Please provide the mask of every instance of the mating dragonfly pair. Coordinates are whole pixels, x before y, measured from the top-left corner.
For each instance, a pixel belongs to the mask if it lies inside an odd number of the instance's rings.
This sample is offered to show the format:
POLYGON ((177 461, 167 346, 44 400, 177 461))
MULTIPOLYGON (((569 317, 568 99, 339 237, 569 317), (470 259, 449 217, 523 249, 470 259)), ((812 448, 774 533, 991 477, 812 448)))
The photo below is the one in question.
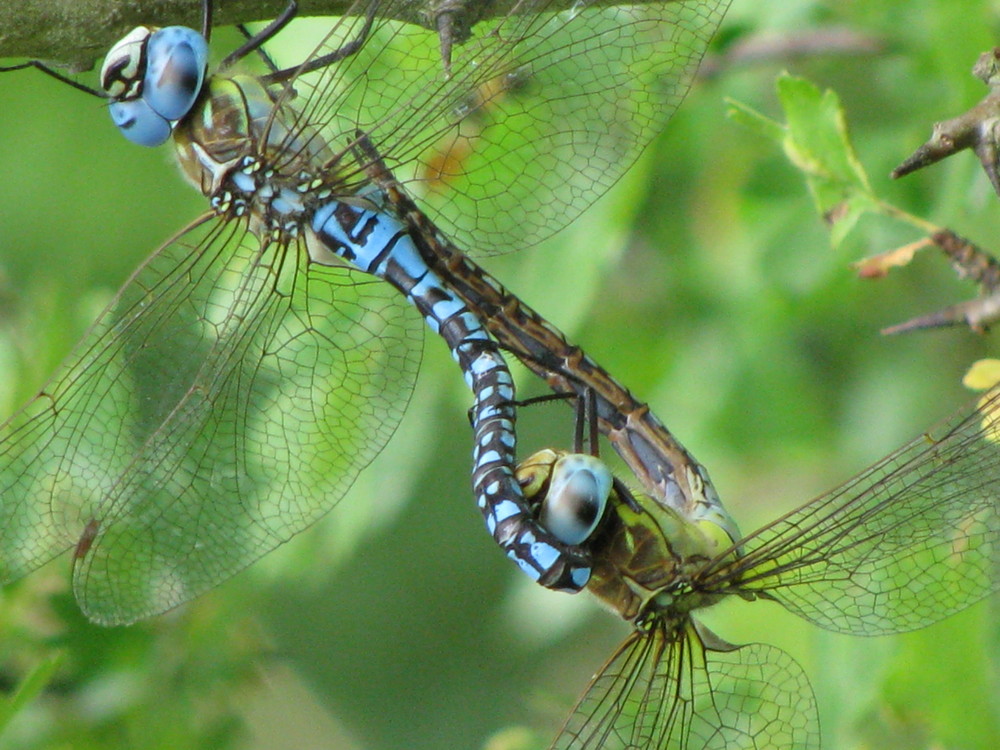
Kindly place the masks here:
POLYGON ((106 624, 129 622, 173 607, 231 576, 329 511, 392 434, 414 385, 421 338, 411 304, 447 343, 473 393, 474 493, 496 542, 533 578, 554 589, 591 590, 634 626, 634 631, 592 682, 553 746, 578 748, 815 747, 819 741, 815 702, 803 671, 783 651, 764 645, 732 646, 696 622, 691 612, 729 596, 772 599, 822 627, 855 634, 895 633, 932 623, 994 591, 1000 526, 995 487, 1000 453, 982 421, 996 408, 992 400, 903 448, 842 487, 747 537, 740 537, 703 470, 644 405, 559 332, 459 252, 451 239, 495 252, 541 238, 581 212, 623 172, 676 108, 728 3, 680 1, 617 8, 601 3, 522 2, 500 7, 454 4, 430 32, 414 23, 413 3, 369 1, 332 23, 328 38, 299 66, 252 77, 227 70, 282 28, 284 17, 223 62, 220 73, 205 77, 207 44, 191 29, 139 30, 111 50, 101 74, 113 118, 128 137, 147 146, 172 138, 185 174, 210 200, 210 209, 143 264, 42 394, 6 424, 0 434, 0 570, 7 581, 74 547, 74 588, 87 616, 106 624), (646 492, 625 494, 599 461, 552 452, 534 456, 515 469, 515 394, 503 353, 511 352, 559 393, 593 396, 597 423, 646 492))

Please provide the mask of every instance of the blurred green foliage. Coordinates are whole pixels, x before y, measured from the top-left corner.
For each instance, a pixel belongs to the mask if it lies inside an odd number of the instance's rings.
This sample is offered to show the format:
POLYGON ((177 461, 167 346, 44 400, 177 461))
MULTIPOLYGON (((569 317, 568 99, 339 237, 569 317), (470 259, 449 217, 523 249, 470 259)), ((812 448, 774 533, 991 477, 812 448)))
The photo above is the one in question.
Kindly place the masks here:
MULTIPOLYGON (((863 3, 735 0, 714 52, 712 78, 702 79, 668 129, 608 197, 550 242, 488 263, 489 269, 581 344, 651 406, 708 468, 731 511, 747 531, 841 481, 967 400, 959 379, 972 360, 997 352, 993 339, 957 330, 883 339, 878 329, 974 294, 931 254, 877 282, 857 280, 848 263, 919 238, 916 230, 884 217, 863 216, 834 249, 800 174, 773 143, 726 118, 726 97, 781 119, 773 81, 783 68, 839 92, 857 154, 878 195, 995 250, 998 202, 973 156, 954 158, 894 185, 885 175, 930 134, 930 123, 963 111, 984 93, 967 71, 997 35, 1000 7, 988 0, 868 0, 863 3), (851 55, 831 52, 821 41, 837 28, 863 36, 879 49, 851 55), (811 39, 792 56, 779 45, 761 59, 737 55, 738 42, 811 39)), ((389 447, 329 518, 219 589, 175 612, 129 628, 101 629, 81 619, 69 592, 66 559, 0 591, 0 680, 5 692, 0 748, 518 748, 542 747, 592 673, 623 635, 623 628, 582 597, 558 596, 531 586, 500 554, 484 531, 469 490, 468 395, 443 346, 429 339, 414 404, 389 447)), ((0 132, 5 154, 0 185, 0 405, 7 414, 38 388, 126 276, 156 244, 202 210, 201 199, 180 182, 164 151, 130 148, 111 128, 101 105, 29 71, 0 77, 5 103, 0 132)), ((828 748, 992 748, 1000 741, 1000 627, 995 598, 924 631, 892 638, 858 639, 824 633, 765 603, 722 605, 707 618, 715 631, 732 642, 765 641, 790 651, 813 680, 828 748)), ((522 452, 569 442, 570 410, 553 404, 521 413, 522 452)), ((523 395, 543 392, 525 376, 523 395)))

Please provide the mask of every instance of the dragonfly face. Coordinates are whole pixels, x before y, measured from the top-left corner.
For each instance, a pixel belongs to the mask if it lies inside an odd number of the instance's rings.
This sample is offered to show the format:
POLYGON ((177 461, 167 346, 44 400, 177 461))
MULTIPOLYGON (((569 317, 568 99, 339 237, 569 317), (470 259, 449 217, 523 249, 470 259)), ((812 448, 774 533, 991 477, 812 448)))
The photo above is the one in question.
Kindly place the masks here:
POLYGON ((138 27, 117 43, 107 55, 101 70, 101 86, 111 99, 109 110, 113 121, 125 137, 139 145, 156 147, 169 139, 173 125, 190 111, 201 92, 208 60, 208 44, 198 32, 185 27, 174 26, 160 29, 138 27))
POLYGON ((612 486, 612 477, 606 466, 596 458, 583 454, 558 454, 550 450, 543 450, 528 458, 518 466, 517 477, 529 502, 537 506, 539 521, 567 544, 578 545, 587 542, 604 519, 612 486))

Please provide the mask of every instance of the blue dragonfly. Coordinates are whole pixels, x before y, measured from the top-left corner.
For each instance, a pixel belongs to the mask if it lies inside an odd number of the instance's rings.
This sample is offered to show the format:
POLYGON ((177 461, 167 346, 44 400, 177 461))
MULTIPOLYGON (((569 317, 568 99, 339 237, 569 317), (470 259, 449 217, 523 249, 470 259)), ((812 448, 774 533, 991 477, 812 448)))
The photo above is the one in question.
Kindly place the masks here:
MULTIPOLYGON (((474 393, 474 491, 489 528, 502 548, 533 578, 552 588, 579 590, 590 576, 587 554, 538 524, 514 479, 513 385, 502 357, 480 320, 449 287, 438 251, 449 236, 494 253, 539 239, 568 221, 611 185, 674 111, 726 7, 726 2, 668 2, 612 9, 601 3, 522 2, 459 25, 469 33, 443 53, 440 36, 404 22, 409 2, 358 2, 301 66, 257 76, 231 74, 228 69, 283 25, 284 17, 223 63, 221 74, 206 76, 207 41, 189 28, 137 29, 111 50, 100 75, 112 118, 129 139, 146 146, 172 139, 185 176, 209 198, 211 209, 161 247, 139 268, 53 379, 0 433, 3 580, 10 580, 75 547, 74 589, 89 618, 107 624, 130 622, 175 606, 234 574, 326 513, 390 437, 406 406, 419 360, 419 332, 405 308, 413 304, 447 343, 474 393), (410 206, 408 192, 425 199, 434 221, 410 206)), ((707 486, 700 466, 683 481, 707 486)))

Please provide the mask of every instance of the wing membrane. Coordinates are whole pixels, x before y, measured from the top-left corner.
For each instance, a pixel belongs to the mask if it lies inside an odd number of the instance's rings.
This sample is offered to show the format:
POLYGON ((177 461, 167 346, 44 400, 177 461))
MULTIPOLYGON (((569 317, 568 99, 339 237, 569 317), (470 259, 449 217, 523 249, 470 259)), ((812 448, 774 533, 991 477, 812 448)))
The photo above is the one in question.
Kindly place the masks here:
POLYGON ((787 653, 762 643, 733 648, 689 620, 675 627, 660 619, 648 633, 634 631, 591 682, 552 747, 562 750, 606 749, 613 750, 746 750, 819 748, 818 719, 812 690, 802 669, 787 653))
POLYGON ((764 593, 809 621, 835 631, 866 635, 892 633, 915 629, 936 622, 998 590, 1000 583, 1000 452, 996 422, 1000 415, 1000 392, 995 392, 929 433, 922 435, 833 491, 818 498, 744 540, 746 555, 735 567, 720 564, 700 577, 711 587, 713 579, 742 578, 740 587, 764 593))
MULTIPOLYGON (((446 74, 436 33, 386 18, 406 16, 405 1, 378 3, 378 21, 361 50, 323 71, 295 83, 306 120, 320 127, 335 147, 345 148, 363 131, 399 178, 409 181, 412 192, 427 199, 430 212, 455 239, 486 252, 502 252, 543 238, 571 221, 619 178, 680 105, 703 53, 728 6, 728 0, 675 0, 627 7, 604 3, 533 0, 511 3, 505 13, 476 22, 469 39, 454 48, 450 71, 446 74)), ((335 28, 322 51, 330 51, 358 38, 369 2, 361 2, 335 28)), ((344 170, 355 168, 345 156, 344 170)))
POLYGON ((121 623, 163 611, 212 587, 300 531, 330 509, 389 438, 405 409, 417 370, 422 339, 419 316, 404 311, 406 301, 388 285, 348 269, 305 266, 305 248, 262 245, 238 223, 209 219, 158 250, 133 276, 44 392, 5 425, 0 433, 0 549, 4 581, 20 576, 79 542, 73 582, 84 611, 96 622, 121 623))

